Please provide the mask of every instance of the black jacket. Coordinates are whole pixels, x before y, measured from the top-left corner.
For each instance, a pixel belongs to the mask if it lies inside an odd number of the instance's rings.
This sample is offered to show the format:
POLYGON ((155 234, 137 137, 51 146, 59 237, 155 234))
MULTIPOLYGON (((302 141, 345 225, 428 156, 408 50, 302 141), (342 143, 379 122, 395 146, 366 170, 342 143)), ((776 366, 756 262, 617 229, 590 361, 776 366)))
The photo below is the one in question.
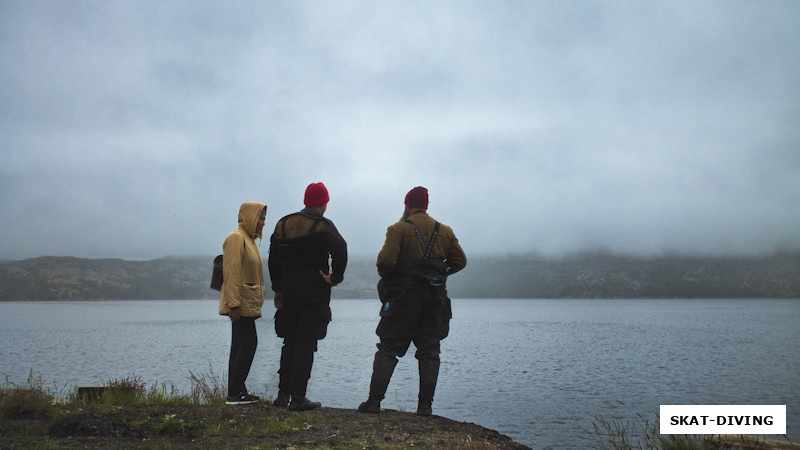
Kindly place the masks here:
POLYGON ((279 220, 271 237, 268 264, 273 291, 282 293, 284 306, 328 305, 330 301, 331 288, 319 274, 320 270, 331 275, 331 280, 337 284, 342 281, 347 262, 347 248, 346 243, 332 222, 311 208, 306 208, 300 212, 288 215, 279 220))

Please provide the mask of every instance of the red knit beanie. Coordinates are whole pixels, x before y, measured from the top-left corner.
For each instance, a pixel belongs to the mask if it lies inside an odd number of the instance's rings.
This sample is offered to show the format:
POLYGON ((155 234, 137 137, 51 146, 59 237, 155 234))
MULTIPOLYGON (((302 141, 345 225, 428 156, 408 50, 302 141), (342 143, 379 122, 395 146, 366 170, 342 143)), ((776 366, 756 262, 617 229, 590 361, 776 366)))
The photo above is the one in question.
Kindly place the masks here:
POLYGON ((405 205, 410 208, 414 208, 427 210, 428 206, 428 190, 423 187, 419 186, 415 187, 408 192, 405 198, 405 205))
POLYGON ((329 195, 327 190, 323 183, 319 182, 320 183, 313 183, 309 184, 305 192, 304 201, 305 206, 320 206, 329 203, 329 195))

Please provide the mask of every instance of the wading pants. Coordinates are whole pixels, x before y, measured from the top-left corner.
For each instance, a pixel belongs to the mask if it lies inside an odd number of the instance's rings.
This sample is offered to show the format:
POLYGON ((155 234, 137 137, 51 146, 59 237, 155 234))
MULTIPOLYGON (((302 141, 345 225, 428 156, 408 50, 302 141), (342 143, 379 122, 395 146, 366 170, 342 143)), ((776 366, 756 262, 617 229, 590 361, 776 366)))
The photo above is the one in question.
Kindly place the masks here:
POLYGON ((398 358, 405 355, 412 341, 416 348, 415 356, 418 361, 420 379, 419 402, 430 405, 433 399, 438 377, 440 362, 440 340, 445 334, 444 329, 450 318, 449 306, 445 295, 434 289, 423 288, 409 293, 398 307, 397 315, 383 318, 378 330, 380 341, 377 345, 378 350, 375 355, 370 390, 370 398, 378 400, 383 398, 398 358))

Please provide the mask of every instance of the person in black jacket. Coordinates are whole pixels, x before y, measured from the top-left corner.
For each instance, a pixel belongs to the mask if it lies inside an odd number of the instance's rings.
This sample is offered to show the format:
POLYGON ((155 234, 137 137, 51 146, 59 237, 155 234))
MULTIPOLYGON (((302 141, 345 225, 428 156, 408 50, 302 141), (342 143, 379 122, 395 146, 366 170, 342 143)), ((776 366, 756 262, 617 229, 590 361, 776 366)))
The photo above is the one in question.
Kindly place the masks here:
POLYGON ((342 282, 347 262, 347 245, 332 222, 324 216, 329 200, 328 191, 322 183, 312 183, 306 189, 304 199, 305 208, 299 212, 286 216, 279 220, 271 237, 268 264, 274 295, 276 334, 284 339, 281 355, 279 374, 279 393, 272 405, 286 406, 295 411, 310 410, 321 406, 320 402, 312 402, 305 397, 318 341, 325 337, 331 317, 330 301, 331 287, 342 282))

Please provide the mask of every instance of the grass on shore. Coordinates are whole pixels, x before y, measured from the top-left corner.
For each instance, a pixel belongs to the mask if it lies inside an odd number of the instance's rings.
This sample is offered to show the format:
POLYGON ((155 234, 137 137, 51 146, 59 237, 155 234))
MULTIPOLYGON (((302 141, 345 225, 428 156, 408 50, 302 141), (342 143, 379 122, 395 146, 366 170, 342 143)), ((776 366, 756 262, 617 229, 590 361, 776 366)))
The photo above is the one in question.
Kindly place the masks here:
MULTIPOLYGON (((154 448, 176 445, 163 440, 192 437, 190 443, 213 446, 220 441, 247 449, 255 439, 259 446, 266 440, 278 446, 291 443, 299 430, 320 426, 321 417, 311 418, 303 414, 256 414, 235 420, 219 412, 225 410, 226 388, 222 378, 212 373, 195 374, 190 372, 191 390, 186 394, 173 385, 164 383, 149 388, 137 377, 109 380, 97 391, 86 393, 75 387, 48 386, 31 371, 25 385, 17 385, 7 381, 0 389, 0 438, 11 439, 0 442, 13 448, 15 443, 33 439, 37 444, 23 448, 59 448, 63 446, 63 436, 84 433, 99 435, 120 433, 116 427, 139 437, 143 448, 150 441, 154 448), (121 409, 126 404, 131 408, 121 409)), ((586 430, 593 443, 593 448, 608 450, 692 450, 722 448, 760 449, 775 448, 757 438, 731 445, 710 436, 694 435, 659 435, 658 420, 652 421, 640 414, 633 420, 595 418, 592 430, 586 430)), ((350 448, 401 448, 405 446, 385 442, 380 438, 369 442, 331 441, 313 447, 350 448)), ((447 448, 483 447, 487 445, 473 445, 468 435, 466 442, 448 441, 447 448)), ((115 446, 120 443, 107 437, 106 445, 115 446)), ((492 444, 488 448, 500 448, 492 444)))
POLYGON ((84 405, 90 402, 94 404, 119 405, 146 404, 190 404, 223 405, 226 399, 226 387, 221 377, 212 372, 197 374, 190 371, 189 379, 192 385, 188 393, 182 392, 173 384, 164 383, 147 388, 140 377, 132 376, 121 379, 111 379, 105 382, 101 388, 95 391, 86 393, 76 386, 70 388, 53 385, 48 387, 41 376, 36 376, 32 370, 24 385, 18 385, 7 380, 4 386, 0 387, 0 419, 19 408, 31 409, 31 413, 36 416, 49 405, 70 403, 84 405))
POLYGON ((588 432, 597 449, 610 450, 700 450, 704 449, 705 436, 697 435, 660 435, 658 431, 658 424, 639 414, 634 420, 614 419, 610 420, 600 417, 595 418, 592 430, 588 432))
POLYGON ((441 417, 420 418, 412 414, 388 410, 382 415, 366 415, 350 409, 322 408, 308 412, 292 412, 285 408, 271 407, 268 401, 233 407, 225 405, 226 389, 221 378, 212 374, 190 374, 192 385, 190 393, 181 393, 174 385, 163 384, 149 388, 137 377, 109 380, 100 388, 92 391, 47 385, 31 372, 26 384, 17 385, 7 381, 0 389, 0 448, 193 448, 317 448, 400 449, 412 446, 416 448, 466 448, 517 449, 526 447, 493 430, 441 417))
MULTIPOLYGON (((770 441, 756 436, 723 436, 701 435, 663 435, 659 433, 659 417, 652 421, 638 413, 634 419, 616 419, 610 420, 600 417, 596 417, 593 423, 593 429, 587 431, 591 438, 596 449, 607 450, 690 450, 733 449, 752 450, 782 448, 781 444, 786 444, 786 448, 798 448, 787 442, 770 441)), ((619 402, 623 407, 625 403, 619 402)))

